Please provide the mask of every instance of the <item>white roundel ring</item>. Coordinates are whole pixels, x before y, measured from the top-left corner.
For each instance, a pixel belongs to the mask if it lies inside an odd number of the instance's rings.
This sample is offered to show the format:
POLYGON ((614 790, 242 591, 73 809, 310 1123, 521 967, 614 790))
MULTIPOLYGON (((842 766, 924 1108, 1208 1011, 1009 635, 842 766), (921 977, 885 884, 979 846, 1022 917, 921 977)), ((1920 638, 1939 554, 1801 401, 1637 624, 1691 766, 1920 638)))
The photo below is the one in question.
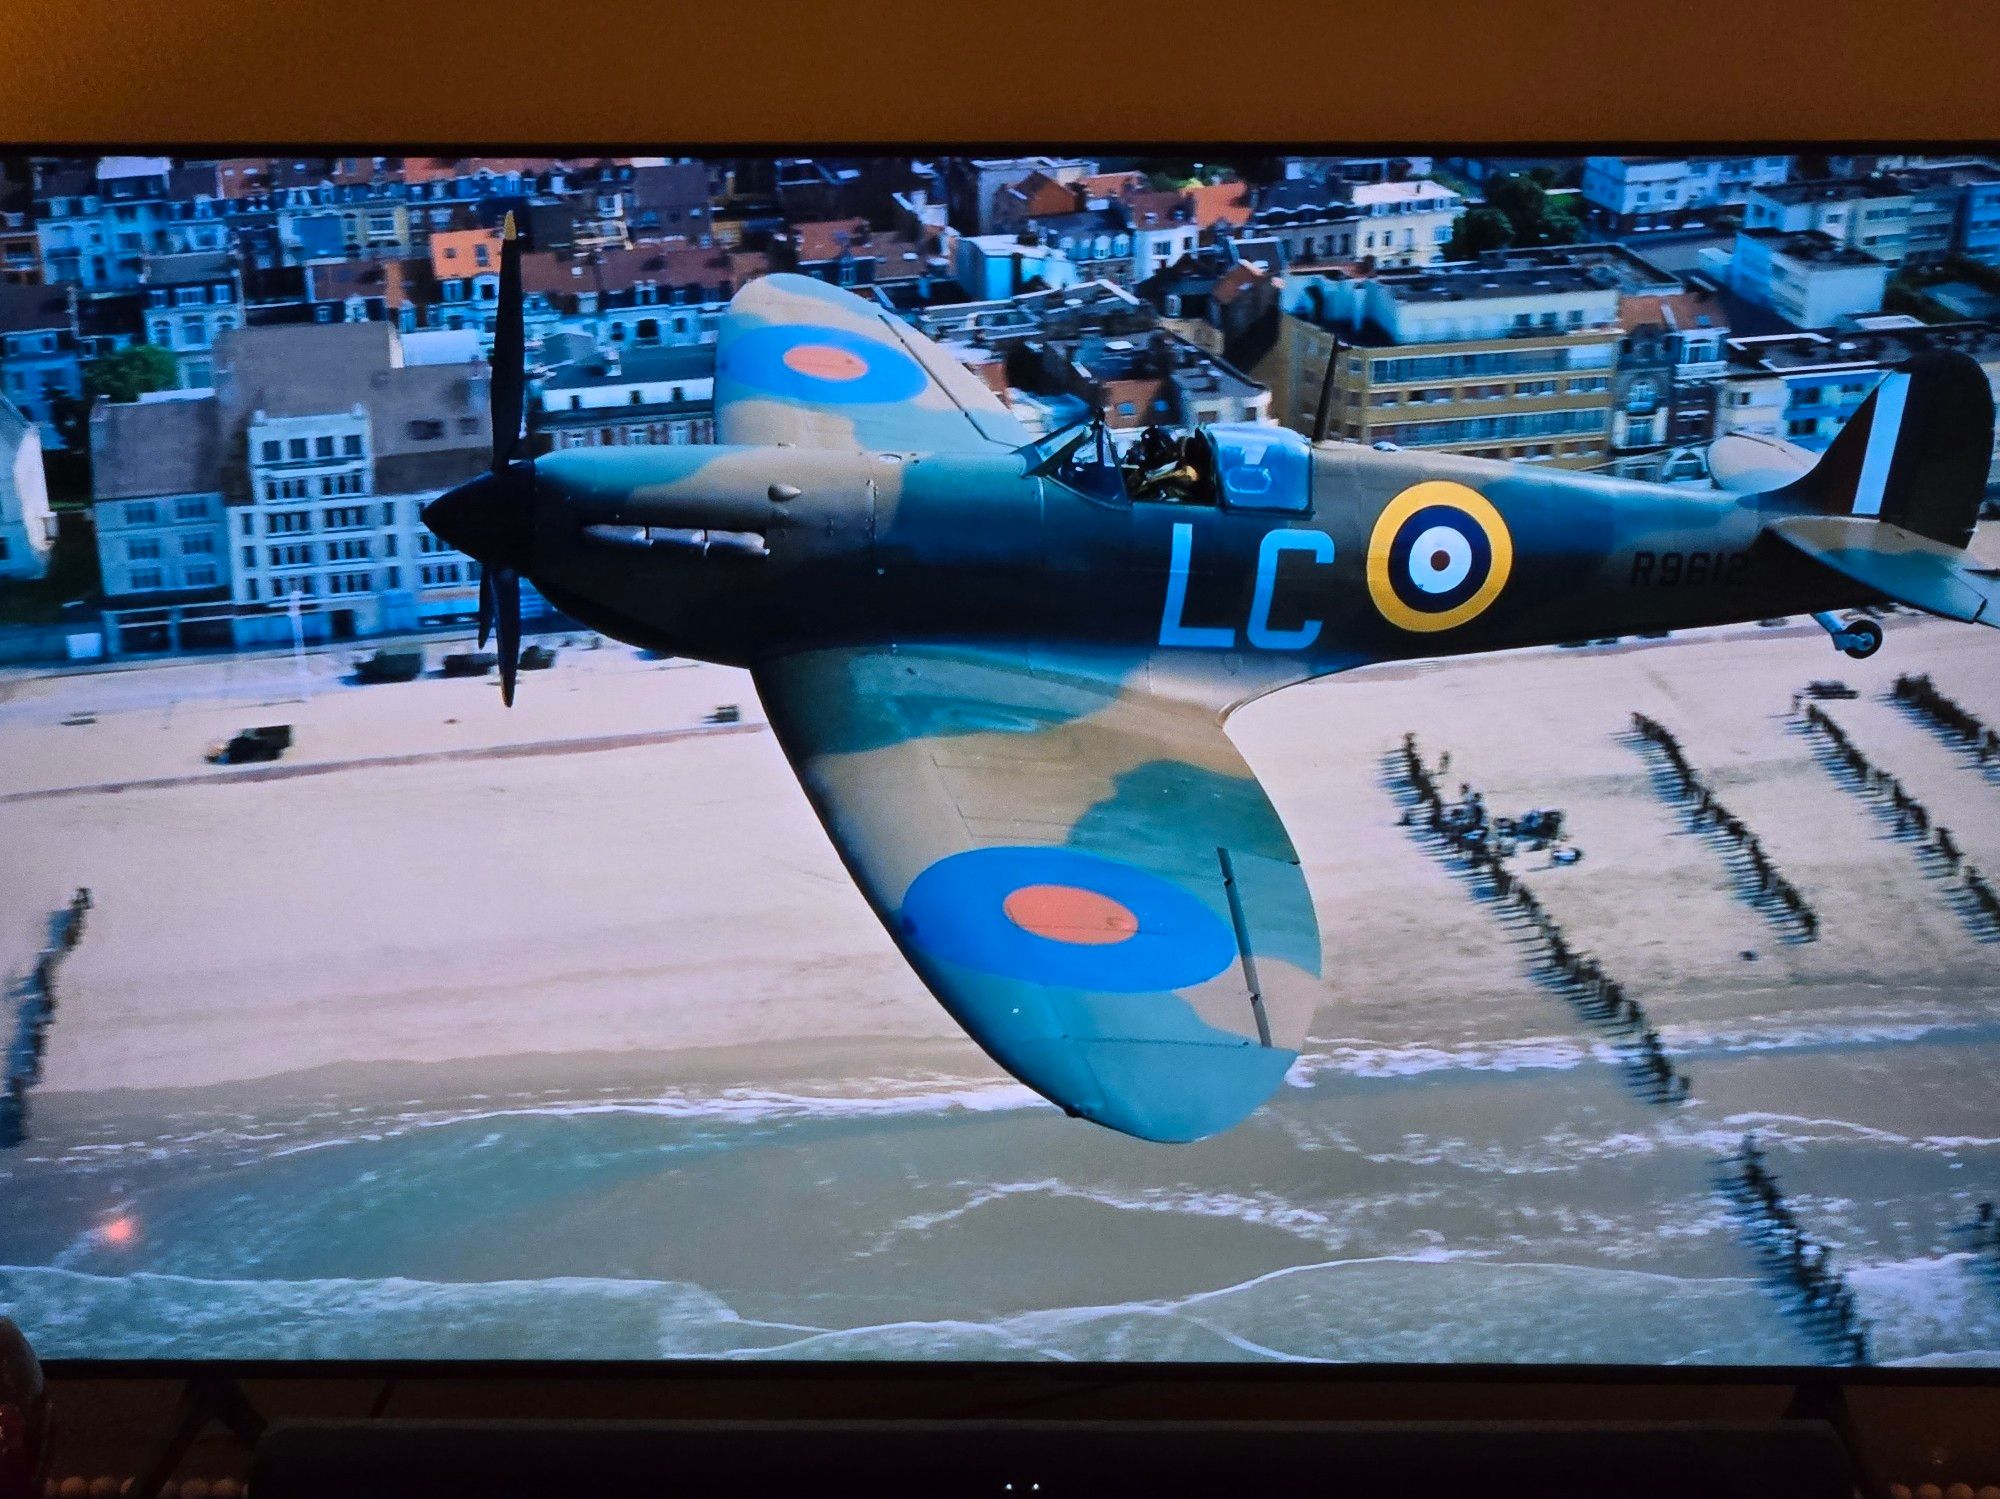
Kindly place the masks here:
POLYGON ((1418 535, 1411 546, 1407 564, 1412 584, 1427 594, 1445 594, 1460 586, 1470 574, 1474 561, 1471 545, 1461 532, 1445 526, 1432 526, 1418 535))

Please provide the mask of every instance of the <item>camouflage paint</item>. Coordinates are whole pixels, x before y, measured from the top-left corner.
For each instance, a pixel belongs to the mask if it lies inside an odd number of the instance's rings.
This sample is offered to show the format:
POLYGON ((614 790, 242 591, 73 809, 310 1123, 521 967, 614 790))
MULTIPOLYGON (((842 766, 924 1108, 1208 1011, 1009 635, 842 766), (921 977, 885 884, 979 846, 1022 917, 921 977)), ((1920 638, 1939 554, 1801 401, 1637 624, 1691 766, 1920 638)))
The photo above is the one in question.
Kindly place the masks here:
MULTIPOLYGON (((1311 900, 1283 823, 1221 727, 1229 709, 1277 687, 1376 661, 1480 652, 1837 608, 1879 596, 1809 557, 1771 527, 1823 512, 1798 492, 1720 495, 1453 456, 1325 444, 1278 455, 1255 506, 1124 498, 1063 476, 986 387, 926 339, 851 295, 806 278, 772 275, 743 289, 725 321, 717 358, 717 447, 570 451, 537 459, 533 580, 551 600, 586 623, 644 645, 752 668, 776 733, 851 874, 921 977, 998 1063, 1070 1111, 1149 1140, 1189 1140, 1232 1126, 1278 1086, 1320 1001, 1321 943, 1311 900), (1109 923, 1095 935, 1064 927, 1068 911, 1109 923)), ((1228 443, 1273 440, 1212 428, 1218 463, 1228 443)))

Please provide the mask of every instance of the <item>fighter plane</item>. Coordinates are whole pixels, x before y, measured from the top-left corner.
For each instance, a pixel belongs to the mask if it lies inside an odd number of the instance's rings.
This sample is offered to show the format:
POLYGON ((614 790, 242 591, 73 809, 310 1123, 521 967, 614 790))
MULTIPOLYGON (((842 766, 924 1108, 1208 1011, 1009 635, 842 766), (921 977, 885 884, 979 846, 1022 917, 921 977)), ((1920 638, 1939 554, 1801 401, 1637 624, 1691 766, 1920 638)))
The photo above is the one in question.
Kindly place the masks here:
POLYGON ((1230 711, 1273 689, 1365 665, 1814 613, 1850 656, 1878 648, 1880 625, 1839 612, 1892 600, 1951 619, 2000 624, 2000 578, 1966 558, 1993 442, 1994 402, 1979 365, 1960 353, 1922 355, 1885 377, 1818 462, 1778 446, 1734 465, 1736 491, 1696 490, 1435 453, 1314 440, 1271 424, 1210 425, 1184 437, 1157 431, 1122 458, 1100 419, 1034 439, 983 382, 908 325, 845 291, 799 275, 771 274, 738 291, 718 332, 714 444, 521 453, 524 362, 519 243, 508 224, 492 378, 493 466, 427 507, 428 527, 482 564, 481 632, 497 620, 503 697, 514 696, 523 575, 560 611, 621 641, 750 670, 776 736, 852 876, 917 974, 1000 1066, 1071 1114, 1150 1141, 1192 1141, 1235 1126, 1279 1088, 1321 996, 1322 946, 1309 890, 1285 826, 1223 728, 1230 711))

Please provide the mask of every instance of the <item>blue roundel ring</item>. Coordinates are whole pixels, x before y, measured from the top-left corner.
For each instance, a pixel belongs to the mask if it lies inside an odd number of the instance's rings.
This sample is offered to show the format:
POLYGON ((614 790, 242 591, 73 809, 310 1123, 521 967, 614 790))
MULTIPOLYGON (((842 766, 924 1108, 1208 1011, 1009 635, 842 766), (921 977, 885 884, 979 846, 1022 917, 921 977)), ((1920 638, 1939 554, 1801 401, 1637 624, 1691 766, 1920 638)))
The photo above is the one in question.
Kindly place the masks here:
POLYGON ((928 956, 1002 978, 1109 993, 1147 993, 1182 989, 1213 979, 1237 959, 1236 944, 1229 926, 1204 902, 1178 884, 1127 863, 1064 847, 998 846, 963 851, 933 863, 919 874, 904 897, 899 922, 905 942, 928 956), (1068 908, 1113 913, 1116 934, 1101 929, 1064 938, 1061 927, 1038 923, 1035 912, 1068 908))
POLYGON ((724 351, 718 375, 768 396, 814 404, 881 404, 909 400, 925 390, 928 376, 913 358, 901 349, 838 327, 788 323, 755 329, 734 338, 724 351))
POLYGON ((1398 525, 1389 545, 1389 585, 1408 609, 1435 614, 1456 608, 1477 594, 1492 573, 1493 549, 1487 534, 1466 512, 1447 505, 1425 505, 1398 525))

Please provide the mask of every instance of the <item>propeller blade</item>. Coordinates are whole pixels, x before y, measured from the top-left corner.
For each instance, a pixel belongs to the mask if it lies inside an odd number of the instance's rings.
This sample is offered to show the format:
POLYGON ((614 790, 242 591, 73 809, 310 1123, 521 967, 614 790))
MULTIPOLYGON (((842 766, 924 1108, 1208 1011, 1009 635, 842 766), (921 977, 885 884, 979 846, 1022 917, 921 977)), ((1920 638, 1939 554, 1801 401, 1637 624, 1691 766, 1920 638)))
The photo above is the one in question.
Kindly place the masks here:
POLYGON ((525 364, 521 247, 511 210, 504 219, 494 346, 491 365, 491 415, 494 471, 503 470, 512 459, 518 446, 524 406, 525 364))
POLYGON ((478 607, 478 649, 484 650, 492 631, 495 612, 494 588, 491 567, 483 562, 480 566, 478 607))
POLYGON ((503 703, 509 707, 513 705, 519 658, 520 636, 520 593, 519 574, 512 569, 495 569, 495 582, 498 610, 497 626, 499 663, 503 703))

